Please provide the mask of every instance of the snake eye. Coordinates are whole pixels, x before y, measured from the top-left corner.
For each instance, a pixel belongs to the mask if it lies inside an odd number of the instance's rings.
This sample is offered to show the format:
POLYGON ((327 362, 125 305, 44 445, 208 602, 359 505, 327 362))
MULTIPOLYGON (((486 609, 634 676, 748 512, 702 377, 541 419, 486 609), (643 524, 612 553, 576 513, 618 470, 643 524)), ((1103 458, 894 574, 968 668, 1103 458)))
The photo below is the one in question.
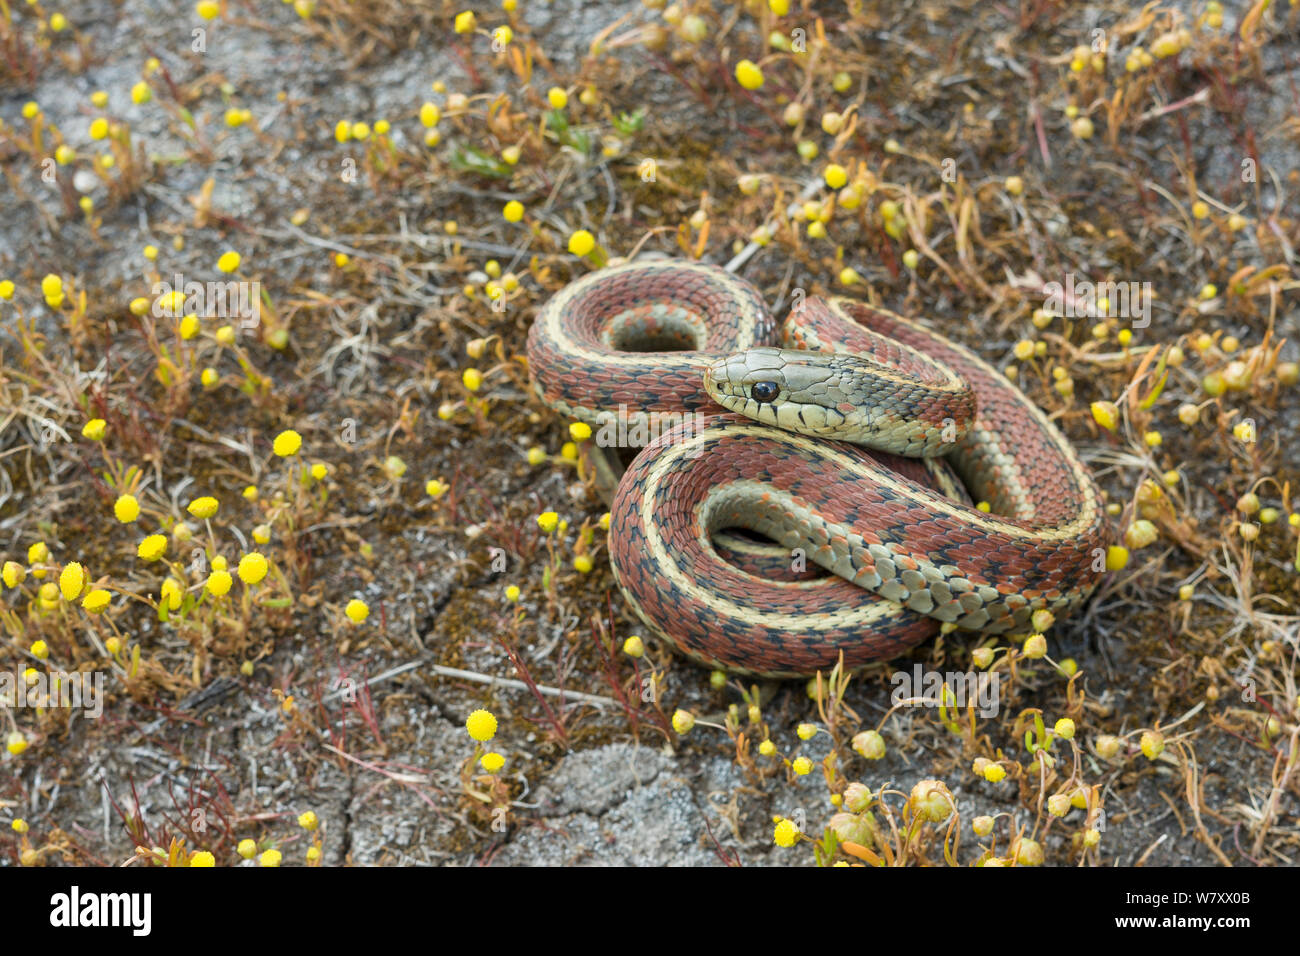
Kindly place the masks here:
POLYGON ((759 402, 765 402, 770 403, 776 399, 780 390, 778 384, 772 381, 763 381, 752 384, 751 391, 753 399, 759 402))

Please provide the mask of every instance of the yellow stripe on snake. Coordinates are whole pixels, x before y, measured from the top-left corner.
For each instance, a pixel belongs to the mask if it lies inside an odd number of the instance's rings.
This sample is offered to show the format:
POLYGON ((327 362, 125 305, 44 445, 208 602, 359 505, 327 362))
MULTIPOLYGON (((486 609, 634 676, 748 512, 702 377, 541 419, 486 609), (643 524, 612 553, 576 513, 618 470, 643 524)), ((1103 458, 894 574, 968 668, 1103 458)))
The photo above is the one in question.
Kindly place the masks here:
POLYGON ((1098 582, 1107 537, 1100 491, 1065 438, 1011 382, 968 350, 898 315, 846 298, 806 298, 779 329, 756 289, 716 266, 661 260, 602 269, 571 283, 542 308, 530 333, 528 354, 535 390, 551 407, 600 429, 622 414, 632 431, 665 416, 685 416, 682 424, 646 445, 622 476, 611 506, 610 553, 615 576, 631 607, 654 633, 705 665, 754 675, 792 677, 832 668, 842 654, 848 668, 897 655, 948 626, 990 633, 1026 633, 1037 609, 1061 618, 1084 601, 1098 582), (778 543, 780 554, 734 535, 738 528, 778 543), (804 560, 832 573, 816 577, 799 572, 804 560))

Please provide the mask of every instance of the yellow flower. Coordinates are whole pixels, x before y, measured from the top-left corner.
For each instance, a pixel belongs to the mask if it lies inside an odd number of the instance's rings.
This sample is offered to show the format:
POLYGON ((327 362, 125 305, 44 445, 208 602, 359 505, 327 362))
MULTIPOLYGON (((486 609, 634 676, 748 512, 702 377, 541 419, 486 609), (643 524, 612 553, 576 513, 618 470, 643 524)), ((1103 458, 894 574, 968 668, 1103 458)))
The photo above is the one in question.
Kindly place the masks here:
POLYGON ((347 143, 351 137, 351 123, 346 120, 341 120, 336 124, 335 131, 335 138, 338 143, 347 143))
POLYGON ((549 103, 554 110, 562 110, 567 106, 568 100, 567 93, 562 89, 558 87, 553 87, 548 90, 547 97, 549 103))
POLYGON ((1015 860, 1019 866, 1038 866, 1042 864, 1044 857, 1042 846, 1036 841, 1028 838, 1021 838, 1013 845, 1015 860))
POLYGON ((352 138, 358 141, 364 141, 368 139, 370 135, 370 128, 368 124, 364 122, 355 122, 351 125, 350 134, 352 138))
POLYGON ((61 300, 63 296, 63 281, 60 276, 53 274, 48 274, 42 279, 41 286, 43 295, 48 303, 53 300, 61 300))
POLYGON ((151 89, 146 82, 141 81, 132 86, 131 93, 131 98, 134 104, 141 105, 147 103, 152 99, 152 93, 151 89))
POLYGON ((493 36, 494 44, 503 47, 507 46, 513 41, 513 31, 511 27, 503 25, 493 30, 493 36))
POLYGON ((516 200, 511 200, 503 207, 503 216, 509 222, 516 223, 522 220, 525 210, 523 204, 516 200))
POLYGON ((358 624, 364 622, 369 616, 370 610, 367 604, 363 601, 359 599, 351 599, 345 607, 345 614, 351 621, 358 624))
POLYGON ((243 556, 240 561, 237 570, 238 575, 245 584, 254 585, 262 581, 267 575, 269 568, 267 560, 263 555, 257 552, 252 552, 243 556))
POLYGON ((68 22, 66 16, 61 13, 55 13, 50 17, 49 24, 51 31, 56 32, 61 32, 68 27, 68 22))
POLYGON ((161 558, 166 551, 168 538, 162 534, 154 534, 146 537, 138 546, 137 553, 141 559, 152 562, 161 558))
POLYGON ((189 867, 206 868, 215 867, 215 859, 212 853, 205 851, 195 851, 189 859, 189 867))
POLYGON ((224 273, 233 273, 238 269, 242 261, 240 253, 232 250, 222 254, 217 263, 217 270, 224 273))
POLYGON ((0 280, 0 300, 11 300, 13 296, 15 289, 14 283, 10 280, 0 280))
POLYGON ((574 564, 575 569, 581 573, 585 574, 590 572, 594 566, 591 558, 585 554, 575 557, 574 564))
MULTIPOLYGON (((180 291, 172 291, 159 296, 155 304, 157 311, 163 315, 173 317, 183 316, 186 295, 180 291)), ((184 332, 185 326, 181 326, 184 332)), ((194 315, 189 317, 196 318, 194 315)))
POLYGON ((244 839, 238 844, 237 851, 240 856, 244 859, 251 859, 256 853, 256 842, 251 839, 244 839))
POLYGON ((1147 731, 1142 734, 1140 738, 1140 745, 1142 753, 1146 756, 1148 760, 1155 760, 1163 750, 1165 745, 1165 741, 1163 735, 1158 731, 1147 731))
POLYGON ((740 85, 747 90, 756 90, 762 87, 764 83, 764 76, 760 68, 750 60, 744 59, 737 64, 735 70, 735 76, 740 85))
POLYGON ((257 501, 259 497, 259 492, 256 485, 247 485, 241 493, 242 497, 251 502, 257 501))
POLYGON ((592 429, 586 422, 574 422, 569 425, 569 431, 572 438, 578 442, 583 442, 590 438, 592 434, 592 429))
POLYGON ((587 230, 578 230, 569 237, 568 249, 571 254, 581 257, 585 257, 595 249, 596 244, 594 236, 587 230))
MULTIPOLYGON (((1158 530, 1154 523, 1146 519, 1137 519, 1124 531, 1124 543, 1129 549, 1137 550, 1146 547, 1156 541, 1158 537, 1158 530)), ((1110 552, 1108 551, 1107 559, 1109 564, 1110 552)))
POLYGON ((138 501, 133 495, 123 494, 116 499, 114 506, 114 512, 117 519, 123 523, 130 523, 136 521, 140 513, 140 507, 138 501))
POLYGON ((544 449, 534 446, 528 450, 527 459, 529 465, 534 466, 540 465, 546 461, 547 455, 544 449))
POLYGON ((771 756, 776 753, 776 746, 770 739, 766 739, 759 744, 759 753, 764 756, 771 756))
POLYGON ((301 436, 295 430, 285 430, 276 436, 273 445, 274 453, 281 457, 290 457, 296 454, 300 449, 302 442, 301 436))
POLYGON ((477 23, 476 16, 473 11, 465 11, 460 13, 455 17, 454 26, 455 33, 464 34, 472 32, 476 29, 477 23))
POLYGON ((512 603, 516 603, 519 599, 521 593, 520 588, 516 585, 508 585, 505 590, 505 596, 507 600, 512 603))
POLYGON ((270 542, 272 535, 270 526, 266 524, 259 524, 252 529, 252 536, 255 542, 260 545, 265 545, 270 542))
POLYGON ((273 849, 267 849, 261 856, 259 862, 260 866, 270 868, 274 868, 279 866, 282 859, 282 855, 280 851, 273 849))
POLYGON ((20 834, 26 834, 29 830, 29 826, 26 821, 20 818, 15 818, 11 824, 11 830, 20 834))
POLYGON ((59 581, 59 588, 65 600, 72 601, 79 597, 84 589, 86 581, 85 571, 81 564, 73 562, 66 565, 60 574, 59 581))
POLYGON ((800 830, 791 820, 783 818, 776 823, 774 831, 774 843, 784 848, 789 848, 797 842, 800 835, 800 830))
MULTIPOLYGON (((42 541, 38 541, 29 547, 27 555, 27 560, 29 565, 45 563, 50 558, 50 553, 46 544, 42 541)), ((38 577, 44 577, 44 571, 34 571, 33 573, 38 577)))
POLYGON ((884 757, 886 752, 886 744, 881 734, 875 730, 867 730, 859 733, 852 738, 851 745, 855 752, 865 759, 880 759, 884 757))
POLYGON ((425 102, 421 107, 419 114, 420 122, 427 128, 433 128, 439 123, 441 114, 437 105, 431 102, 425 102))
POLYGON ((449 485, 438 479, 433 479, 426 483, 425 489, 427 494, 431 497, 436 499, 442 496, 449 489, 449 485))
POLYGON ((1107 401, 1097 401, 1090 404, 1090 408, 1095 421, 1102 427, 1108 430, 1114 430, 1117 426, 1119 418, 1119 410, 1114 403, 1107 401))
POLYGON ((986 780, 992 783, 997 783, 1003 780, 1007 775, 1004 767, 997 763, 990 762, 984 769, 983 775, 986 780))
POLYGON ((18 731, 13 731, 6 737, 6 749, 12 755, 17 756, 22 754, 28 748, 28 743, 22 733, 18 731))
POLYGON ((482 385, 482 376, 480 371, 474 368, 466 368, 462 375, 462 380, 465 387, 472 392, 477 392, 482 385))
POLYGON ((109 129, 109 125, 106 119, 100 117, 92 121, 89 128, 89 134, 92 140, 102 140, 108 135, 109 129))
POLYGON ((838 190, 842 188, 846 185, 848 180, 847 171, 841 166, 837 164, 831 164, 824 170, 824 180, 830 188, 838 190))
POLYGON ((391 480, 396 481, 403 477, 407 469, 406 463, 399 456, 388 456, 383 463, 383 467, 385 472, 391 480))
POLYGON ((92 614, 98 614, 105 610, 111 602, 111 593, 104 589, 93 589, 89 593, 83 600, 82 605, 83 609, 92 614))
POLYGON ((1073 739, 1076 729, 1074 721, 1068 718, 1062 718, 1055 723, 1054 730, 1055 734, 1064 739, 1073 739))
POLYGON ((165 604, 169 610, 173 611, 180 608, 183 598, 182 586, 176 579, 169 577, 163 582, 160 591, 160 604, 165 604))
POLYGON ((806 775, 812 770, 813 766, 812 761, 806 757, 801 756, 792 761, 792 768, 797 775, 806 775))
POLYGON ((693 714, 683 709, 677 709, 674 713, 671 721, 674 730, 679 734, 684 735, 690 732, 695 725, 695 718, 693 714))
POLYGON ((479 709, 471 713, 467 719, 466 724, 467 731, 473 740, 480 742, 486 742, 495 736, 497 729, 497 719, 490 711, 479 709))
POLYGON ((220 7, 216 0, 200 0, 196 6, 196 12, 203 20, 211 20, 217 17, 220 11, 220 7))
POLYGON ((549 534, 554 531, 558 523, 558 514, 553 511, 547 511, 538 516, 537 521, 538 525, 545 533, 549 534))
POLYGON ((36 640, 30 647, 30 653, 34 656, 43 661, 48 659, 49 655, 49 651, 48 646, 44 640, 36 640))
POLYGON ((640 636, 634 635, 627 638, 624 643, 622 648, 624 653, 633 658, 641 658, 644 654, 645 649, 643 641, 640 636))
POLYGON ((319 820, 316 814, 312 811, 307 811, 298 817, 298 821, 299 826, 308 831, 315 831, 319 825, 319 820))
POLYGON ((1127 565, 1130 555, 1129 550, 1122 546, 1112 545, 1107 548, 1105 561, 1106 569, 1110 571, 1122 570, 1127 565))
POLYGON ((233 583, 233 579, 227 570, 215 570, 208 577, 205 584, 207 591, 216 597, 222 597, 228 593, 233 583))
POLYGON ((13 561, 6 561, 0 571, 0 578, 2 578, 6 586, 12 589, 17 587, 26 579, 26 570, 20 563, 13 561))
POLYGON ((495 752, 490 752, 481 757, 481 763, 484 769, 490 773, 495 773, 502 769, 505 763, 505 759, 503 755, 495 752))
POLYGON ((1150 51, 1156 58, 1161 59, 1172 57, 1180 53, 1190 40, 1190 36, 1184 35, 1183 31, 1169 31, 1159 36, 1151 43, 1150 51))
POLYGON ((217 512, 220 504, 216 498, 209 496, 203 496, 190 502, 187 509, 191 515, 201 519, 208 519, 214 516, 217 512))

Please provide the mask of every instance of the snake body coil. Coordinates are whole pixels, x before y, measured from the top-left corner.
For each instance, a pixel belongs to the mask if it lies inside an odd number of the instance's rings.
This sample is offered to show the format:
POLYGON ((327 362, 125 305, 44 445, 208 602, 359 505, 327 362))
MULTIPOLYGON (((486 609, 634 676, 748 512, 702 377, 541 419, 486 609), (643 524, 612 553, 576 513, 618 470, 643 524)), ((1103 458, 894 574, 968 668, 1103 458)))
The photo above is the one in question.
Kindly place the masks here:
POLYGON ((628 601, 650 630, 708 666, 765 676, 801 676, 834 666, 841 652, 849 668, 893 656, 951 626, 992 633, 1028 631, 1032 613, 1043 608, 1060 618, 1085 599, 1097 582, 1097 556, 1106 544, 1101 494, 1064 437, 1014 385, 967 350, 899 316, 846 298, 806 299, 778 332, 761 296, 748 283, 714 266, 672 261, 628 264, 595 272, 567 286, 544 307, 531 330, 528 353, 535 387, 542 399, 565 414, 599 427, 619 413, 635 423, 668 414, 698 413, 643 448, 619 481, 611 509, 610 550, 614 573, 628 601), (741 528, 777 542, 782 554, 728 534, 741 528), (818 577, 799 572, 804 560, 833 573, 818 577), (965 493, 990 505, 989 513, 972 506, 965 493))

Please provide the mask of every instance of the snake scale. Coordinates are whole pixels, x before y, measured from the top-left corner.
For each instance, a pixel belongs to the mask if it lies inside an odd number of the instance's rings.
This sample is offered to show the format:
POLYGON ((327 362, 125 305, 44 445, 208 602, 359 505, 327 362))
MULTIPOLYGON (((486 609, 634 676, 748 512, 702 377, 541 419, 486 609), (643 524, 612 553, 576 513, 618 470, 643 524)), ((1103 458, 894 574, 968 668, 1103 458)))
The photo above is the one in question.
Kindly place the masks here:
POLYGON ((672 260, 629 263, 592 272, 562 289, 541 309, 529 334, 528 359, 536 394, 561 413, 599 429, 621 415, 630 435, 640 426, 652 437, 624 472, 613 495, 609 543, 612 568, 629 604, 652 632, 701 664, 767 678, 802 676, 833 667, 841 655, 849 668, 898 655, 948 626, 988 633, 1026 633, 1040 608, 1060 619, 1083 602, 1099 580, 1097 556, 1108 543, 1100 490, 1063 435, 1010 381, 967 349, 896 314, 848 298, 805 298, 779 329, 761 296, 748 282, 712 265, 672 260), (655 425, 666 421, 678 426, 656 436, 655 425))

